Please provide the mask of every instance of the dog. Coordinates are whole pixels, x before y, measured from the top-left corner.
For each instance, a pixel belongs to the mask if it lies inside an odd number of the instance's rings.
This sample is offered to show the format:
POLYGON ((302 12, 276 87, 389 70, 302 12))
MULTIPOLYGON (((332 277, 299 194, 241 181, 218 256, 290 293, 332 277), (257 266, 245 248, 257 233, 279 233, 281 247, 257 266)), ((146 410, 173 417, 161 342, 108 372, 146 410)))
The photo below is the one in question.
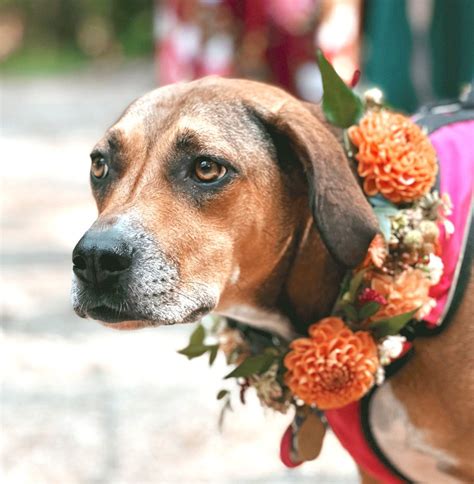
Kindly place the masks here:
MULTIPOLYGON (((134 101, 91 151, 91 185, 100 215, 74 248, 72 300, 77 315, 101 321, 107 328, 128 329, 193 322, 212 312, 291 338, 305 333, 309 325, 330 313, 345 272, 361 263, 373 238, 379 231, 377 220, 345 155, 340 131, 326 122, 319 106, 300 101, 278 88, 252 81, 213 77, 159 88, 134 101)), ((474 400, 472 297, 474 286, 473 279, 451 325, 439 337, 415 340, 416 356, 382 386, 371 406, 370 421, 379 444, 389 459, 411 480, 426 482, 474 481, 474 400)), ((360 470, 363 482, 375 482, 371 476, 360 470)))

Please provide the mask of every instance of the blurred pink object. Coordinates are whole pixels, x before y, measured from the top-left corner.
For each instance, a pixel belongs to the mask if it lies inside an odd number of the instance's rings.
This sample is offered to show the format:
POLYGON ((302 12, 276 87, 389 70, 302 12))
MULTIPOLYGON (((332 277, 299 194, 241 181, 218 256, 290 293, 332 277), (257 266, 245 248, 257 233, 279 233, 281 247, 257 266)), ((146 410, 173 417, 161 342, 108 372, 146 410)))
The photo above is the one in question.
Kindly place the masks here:
POLYGON ((157 42, 157 62, 159 83, 163 84, 192 79, 210 74, 244 77, 275 83, 301 97, 317 100, 321 97, 321 85, 319 73, 314 58, 315 51, 314 38, 318 2, 311 0, 166 0, 156 5, 155 26, 157 42))

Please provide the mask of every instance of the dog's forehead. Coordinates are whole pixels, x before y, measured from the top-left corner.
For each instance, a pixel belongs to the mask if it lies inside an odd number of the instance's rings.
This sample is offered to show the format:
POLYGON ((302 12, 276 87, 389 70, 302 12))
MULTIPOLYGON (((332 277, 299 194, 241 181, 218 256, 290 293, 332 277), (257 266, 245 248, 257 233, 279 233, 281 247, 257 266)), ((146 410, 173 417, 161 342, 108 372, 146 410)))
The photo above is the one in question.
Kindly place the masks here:
POLYGON ((170 85, 149 92, 132 103, 113 127, 106 134, 105 139, 119 138, 123 145, 134 143, 149 147, 166 134, 177 138, 181 133, 190 132, 198 133, 202 141, 212 144, 219 141, 243 148, 247 146, 250 139, 255 143, 260 144, 261 135, 254 123, 249 122, 249 108, 248 90, 242 90, 242 81, 225 80, 218 78, 170 85))

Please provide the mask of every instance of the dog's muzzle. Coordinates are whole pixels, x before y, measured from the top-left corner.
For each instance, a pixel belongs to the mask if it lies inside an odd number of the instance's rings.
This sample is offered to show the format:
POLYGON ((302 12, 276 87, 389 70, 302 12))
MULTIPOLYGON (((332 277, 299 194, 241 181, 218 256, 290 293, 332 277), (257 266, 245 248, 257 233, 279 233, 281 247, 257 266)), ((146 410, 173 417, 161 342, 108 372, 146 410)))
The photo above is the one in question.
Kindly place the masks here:
POLYGON ((73 268, 72 303, 75 311, 79 316, 94 319, 118 328, 140 327, 153 325, 172 324, 195 321, 214 308, 218 297, 215 287, 201 283, 185 282, 181 280, 177 263, 165 255, 153 237, 140 224, 134 223, 128 217, 122 217, 111 223, 97 222, 88 230, 75 247, 72 258, 73 268))

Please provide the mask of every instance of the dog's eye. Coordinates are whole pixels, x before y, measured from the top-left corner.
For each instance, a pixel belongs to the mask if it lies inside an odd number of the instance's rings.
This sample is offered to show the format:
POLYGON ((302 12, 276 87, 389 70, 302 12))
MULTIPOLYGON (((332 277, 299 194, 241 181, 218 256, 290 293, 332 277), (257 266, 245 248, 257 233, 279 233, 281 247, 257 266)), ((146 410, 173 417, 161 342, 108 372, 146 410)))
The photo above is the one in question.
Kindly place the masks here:
POLYGON ((91 168, 91 172, 92 176, 96 179, 102 179, 106 177, 108 173, 108 166, 106 162, 103 157, 97 157, 92 159, 91 168))
POLYGON ((204 183, 210 183, 218 180, 224 176, 227 172, 227 168, 224 166, 214 161, 207 159, 200 159, 196 161, 194 168, 194 175, 197 180, 204 183))

